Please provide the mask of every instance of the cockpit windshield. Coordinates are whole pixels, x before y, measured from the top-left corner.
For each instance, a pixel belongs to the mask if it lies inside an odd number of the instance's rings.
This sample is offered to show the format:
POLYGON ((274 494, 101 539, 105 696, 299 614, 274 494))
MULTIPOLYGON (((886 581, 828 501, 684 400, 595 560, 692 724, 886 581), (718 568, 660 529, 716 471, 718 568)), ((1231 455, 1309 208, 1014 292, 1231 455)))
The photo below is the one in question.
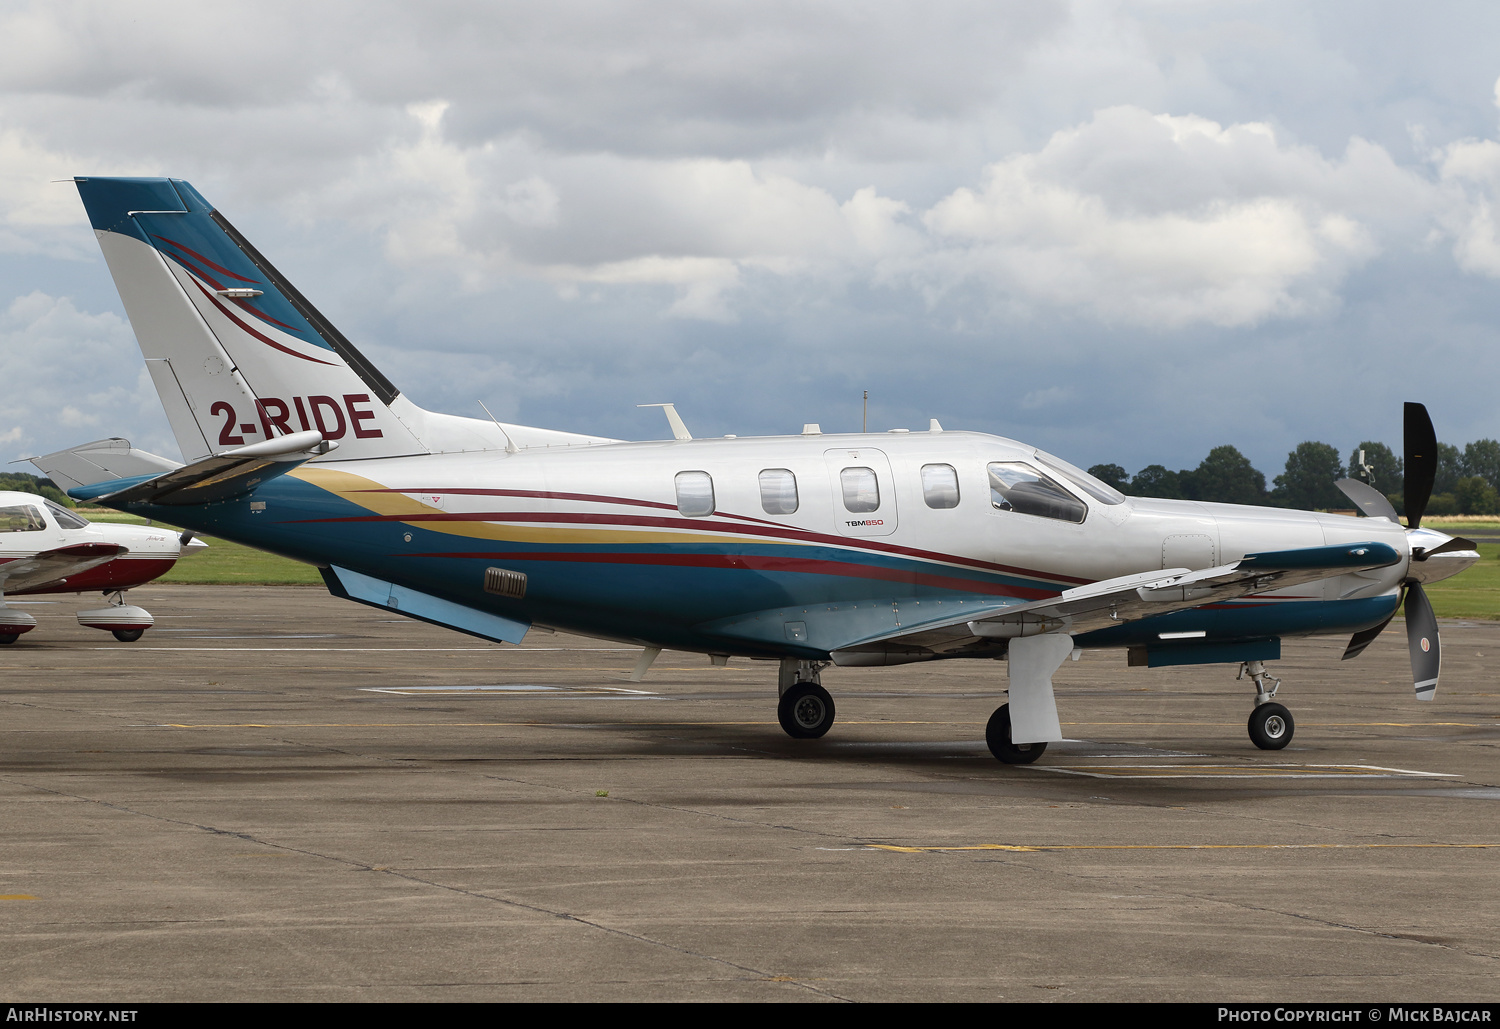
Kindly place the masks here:
POLYGON ((1111 506, 1123 503, 1126 497, 1117 490, 1090 474, 1063 460, 1045 452, 1037 450, 1034 454, 1040 463, 1067 479, 1099 502, 1111 506))

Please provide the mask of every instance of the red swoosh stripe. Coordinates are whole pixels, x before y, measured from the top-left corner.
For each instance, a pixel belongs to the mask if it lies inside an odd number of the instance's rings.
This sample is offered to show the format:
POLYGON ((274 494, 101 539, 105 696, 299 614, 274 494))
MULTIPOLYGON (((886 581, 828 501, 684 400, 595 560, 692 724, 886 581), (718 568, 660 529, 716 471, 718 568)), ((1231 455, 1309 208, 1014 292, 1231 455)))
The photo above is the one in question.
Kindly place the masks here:
MULTIPOLYGON (((300 522, 464 522, 477 521, 546 522, 666 528, 725 532, 811 542, 961 565, 981 570, 1082 584, 1093 580, 999 564, 853 537, 834 536, 769 523, 749 526, 705 519, 667 518, 605 514, 542 512, 482 512, 466 513, 432 512, 434 513, 350 516, 296 520, 300 522)), ((628 501, 623 503, 636 503, 676 510, 670 505, 628 501)), ((609 498, 588 498, 607 502, 609 498)))
POLYGON ((164 236, 154 236, 180 251, 189 255, 202 264, 230 278, 249 283, 259 284, 258 280, 248 278, 238 275, 215 263, 196 251, 176 241, 164 236))
POLYGON ((194 283, 216 308, 237 326, 250 335, 260 341, 277 350, 309 362, 330 366, 337 366, 334 362, 325 361, 301 354, 275 341, 261 333, 238 318, 222 304, 216 296, 205 289, 195 278, 194 283))

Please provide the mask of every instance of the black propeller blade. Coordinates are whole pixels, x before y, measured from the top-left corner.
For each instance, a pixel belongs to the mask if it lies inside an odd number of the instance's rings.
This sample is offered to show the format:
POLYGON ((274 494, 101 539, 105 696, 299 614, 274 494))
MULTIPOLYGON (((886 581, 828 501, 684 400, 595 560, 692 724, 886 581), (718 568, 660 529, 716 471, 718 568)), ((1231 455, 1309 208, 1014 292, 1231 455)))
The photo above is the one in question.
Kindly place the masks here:
MULTIPOLYGON (((1438 451, 1435 431, 1425 405, 1408 401, 1404 406, 1404 504, 1408 531, 1417 529, 1431 497, 1437 473, 1438 451)), ((1404 612, 1415 691, 1418 700, 1431 700, 1434 696, 1440 670, 1440 642, 1436 618, 1420 581, 1409 577, 1403 582, 1404 598, 1398 605, 1404 612)), ((1375 640, 1394 617, 1395 611, 1380 625, 1355 633, 1342 657, 1346 660, 1355 657, 1375 640)), ((1372 495, 1377 491, 1346 488, 1340 482, 1340 487, 1369 515, 1380 516, 1386 514, 1372 495)), ((1427 553, 1416 550, 1412 556, 1413 561, 1421 561, 1440 552, 1474 548, 1472 541, 1456 538, 1427 553)))
POLYGON ((1419 403, 1407 402, 1404 406, 1404 478, 1403 491, 1405 512, 1408 528, 1418 528, 1423 514, 1430 499, 1437 472, 1438 449, 1434 428, 1425 406, 1419 403))
POLYGON ((1416 697, 1420 700, 1433 700, 1440 671, 1440 643, 1436 619, 1431 606, 1420 583, 1412 583, 1407 593, 1404 610, 1416 697))
POLYGON ((1380 635, 1394 618, 1396 611, 1400 609, 1400 602, 1390 616, 1378 625, 1358 632, 1353 635, 1340 660, 1349 660, 1358 656, 1380 635))

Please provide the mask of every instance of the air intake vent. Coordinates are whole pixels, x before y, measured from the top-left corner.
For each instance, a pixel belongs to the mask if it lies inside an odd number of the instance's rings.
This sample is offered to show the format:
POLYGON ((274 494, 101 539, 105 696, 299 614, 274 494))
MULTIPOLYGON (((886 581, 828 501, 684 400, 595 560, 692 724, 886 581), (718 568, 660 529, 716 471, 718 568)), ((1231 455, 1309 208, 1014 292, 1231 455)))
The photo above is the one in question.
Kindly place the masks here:
POLYGON ((525 573, 518 572, 495 567, 490 567, 485 570, 484 585, 485 592, 515 599, 522 599, 526 593, 527 577, 525 573))

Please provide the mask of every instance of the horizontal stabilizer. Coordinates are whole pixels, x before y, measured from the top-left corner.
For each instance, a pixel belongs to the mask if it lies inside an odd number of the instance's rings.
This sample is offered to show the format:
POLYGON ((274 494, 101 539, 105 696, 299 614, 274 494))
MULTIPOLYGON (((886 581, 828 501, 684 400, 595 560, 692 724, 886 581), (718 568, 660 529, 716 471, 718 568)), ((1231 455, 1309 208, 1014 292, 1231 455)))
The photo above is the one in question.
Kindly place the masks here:
POLYGON ((222 501, 248 493, 263 483, 286 473, 312 458, 328 452, 336 445, 324 440, 319 431, 311 430, 285 436, 207 457, 165 473, 136 481, 118 480, 70 490, 69 495, 80 500, 99 500, 116 507, 134 504, 147 504, 171 506, 204 504, 222 501), (120 489, 120 481, 129 483, 120 489))
POLYGON ((92 442, 64 450, 27 459, 63 491, 107 481, 157 475, 182 467, 179 463, 132 447, 129 441, 121 438, 112 438, 92 442))
POLYGON ((337 566, 320 569, 330 593, 338 597, 385 609, 492 641, 520 644, 531 624, 517 621, 440 598, 337 566))

